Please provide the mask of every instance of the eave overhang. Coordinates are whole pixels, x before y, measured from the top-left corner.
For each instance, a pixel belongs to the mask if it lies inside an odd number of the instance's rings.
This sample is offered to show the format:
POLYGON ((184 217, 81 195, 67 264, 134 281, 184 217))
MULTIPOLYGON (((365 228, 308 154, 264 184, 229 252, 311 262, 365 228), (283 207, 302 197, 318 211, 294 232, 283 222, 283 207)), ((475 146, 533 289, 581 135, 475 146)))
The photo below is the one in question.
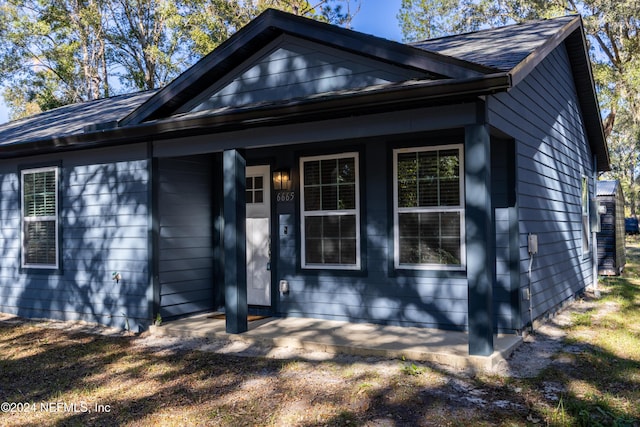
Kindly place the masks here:
POLYGON ((314 96, 302 99, 207 112, 189 113, 128 126, 57 137, 47 138, 0 146, 0 158, 7 159, 39 154, 91 148, 125 145, 135 143, 256 128, 325 120, 348 116, 374 114, 382 112, 476 101, 481 96, 489 95, 508 90, 512 85, 509 73, 497 73, 479 77, 462 79, 414 81, 385 85, 378 87, 314 96))
POLYGON ((119 122, 120 127, 168 117, 175 113, 183 105, 196 97, 211 84, 229 73, 251 55, 274 40, 280 35, 285 34, 319 43, 390 64, 426 72, 447 79, 471 78, 496 73, 495 69, 433 52, 429 52, 400 43, 279 11, 268 9, 224 42, 212 52, 182 74, 133 112, 119 122))
POLYGON ((594 81, 583 24, 580 16, 576 15, 572 20, 550 38, 540 47, 528 56, 509 72, 512 77, 514 87, 531 72, 554 50, 563 43, 565 44, 573 74, 585 128, 591 149, 596 155, 598 171, 603 172, 610 170, 610 160, 596 91, 594 81))

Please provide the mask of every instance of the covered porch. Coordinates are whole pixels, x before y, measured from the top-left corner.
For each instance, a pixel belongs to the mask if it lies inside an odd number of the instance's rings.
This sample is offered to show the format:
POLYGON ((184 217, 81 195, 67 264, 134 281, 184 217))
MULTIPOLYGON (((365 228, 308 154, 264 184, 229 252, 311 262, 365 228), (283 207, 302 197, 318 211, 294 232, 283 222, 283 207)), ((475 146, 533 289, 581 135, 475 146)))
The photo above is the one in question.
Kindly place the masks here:
POLYGON ((459 369, 468 369, 480 371, 491 371, 507 358, 522 342, 522 337, 511 334, 499 334, 494 337, 494 352, 487 356, 477 356, 469 355, 469 337, 467 333, 426 328, 389 326, 366 323, 355 323, 305 318, 272 318, 268 317, 248 322, 248 330, 241 334, 226 333, 225 320, 212 313, 204 313, 150 327, 151 334, 164 337, 221 339, 240 344, 239 349, 257 345, 268 349, 287 348, 300 350, 325 352, 331 354, 343 354, 389 358, 394 358, 436 363, 459 369))

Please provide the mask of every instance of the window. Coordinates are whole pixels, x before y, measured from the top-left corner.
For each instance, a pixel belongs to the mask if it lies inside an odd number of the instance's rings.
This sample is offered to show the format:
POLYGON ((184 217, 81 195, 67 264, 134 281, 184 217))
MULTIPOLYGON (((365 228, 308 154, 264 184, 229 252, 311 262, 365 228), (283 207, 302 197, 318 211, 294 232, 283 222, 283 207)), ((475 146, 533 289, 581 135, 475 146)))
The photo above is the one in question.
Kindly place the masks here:
POLYGON ((36 268, 57 269, 59 265, 58 246, 58 169, 54 167, 22 170, 21 175, 22 217, 23 221, 22 236, 22 266, 28 268, 36 268))
POLYGON ((360 269, 359 192, 358 153, 347 153, 338 155, 300 158, 302 183, 301 184, 302 194, 301 200, 302 256, 302 268, 311 268, 360 269))
POLYGON ((584 256, 588 255, 590 251, 590 236, 591 232, 590 228, 589 203, 590 198, 589 195, 589 180, 587 176, 582 176, 581 189, 581 195, 582 239, 582 252, 584 256))
POLYGON ((433 269, 463 269, 465 264, 464 231, 464 185, 462 175, 462 145, 412 148, 394 150, 394 195, 394 263, 396 268, 433 269))
POLYGON ((263 176, 252 176, 246 178, 246 203, 251 204, 262 204, 264 201, 264 193, 263 176))

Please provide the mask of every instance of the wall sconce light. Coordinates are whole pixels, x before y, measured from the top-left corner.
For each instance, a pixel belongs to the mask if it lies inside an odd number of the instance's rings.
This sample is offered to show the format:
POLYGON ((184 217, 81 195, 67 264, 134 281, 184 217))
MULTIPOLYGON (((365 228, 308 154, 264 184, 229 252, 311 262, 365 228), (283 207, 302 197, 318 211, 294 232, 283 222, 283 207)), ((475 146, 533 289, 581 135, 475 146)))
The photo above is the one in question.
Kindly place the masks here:
POLYGON ((272 175, 273 177, 273 182, 274 190, 279 191, 285 190, 286 191, 290 190, 291 183, 290 176, 290 171, 286 169, 279 169, 274 171, 272 175))

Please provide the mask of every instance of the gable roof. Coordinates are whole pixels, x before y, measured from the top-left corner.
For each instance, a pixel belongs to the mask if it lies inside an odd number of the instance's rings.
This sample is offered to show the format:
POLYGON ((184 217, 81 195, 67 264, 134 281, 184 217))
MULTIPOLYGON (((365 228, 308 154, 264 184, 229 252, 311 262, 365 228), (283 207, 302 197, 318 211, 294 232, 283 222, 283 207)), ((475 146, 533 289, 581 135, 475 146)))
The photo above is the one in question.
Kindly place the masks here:
POLYGON ((503 71, 510 71, 548 41, 558 34, 564 31, 566 26, 580 19, 576 16, 567 16, 558 18, 534 21, 518 24, 432 39, 411 43, 412 46, 425 50, 436 52, 503 71))
POLYGON ((514 87, 521 81, 560 44, 565 43, 571 65, 581 110, 584 116, 585 127, 592 150, 597 155, 598 169, 604 171, 610 168, 609 155, 600 112, 582 20, 579 14, 534 21, 413 43, 415 47, 453 56, 509 73, 514 87))
POLYGON ((208 132, 225 127, 240 128, 259 125, 296 122, 303 118, 334 117, 338 114, 361 114, 363 103, 367 104, 369 113, 378 109, 405 108, 476 99, 480 96, 508 90, 520 81, 560 44, 565 43, 571 64, 591 148, 597 156, 599 170, 608 170, 609 160, 581 19, 577 15, 480 31, 406 45, 274 10, 267 10, 168 85, 157 91, 122 96, 64 107, 0 127, 0 157, 9 157, 80 146, 110 145, 147 139, 152 135, 159 138, 208 132), (392 66, 422 73, 424 77, 369 86, 308 95, 302 98, 271 101, 248 105, 227 106, 213 110, 179 113, 180 109, 211 86, 211 82, 226 78, 249 57, 283 36, 309 41, 392 66))
POLYGON ((246 58, 271 42, 281 35, 285 34, 327 45, 383 62, 423 71, 446 78, 469 78, 494 73, 498 70, 457 58, 425 50, 415 49, 410 46, 272 9, 268 9, 178 77, 138 109, 122 120, 120 124, 124 126, 169 116, 207 87, 214 81, 230 72, 246 58))
POLYGON ((611 196, 616 195, 616 193, 620 187, 618 180, 598 180, 596 188, 596 196, 611 196))

